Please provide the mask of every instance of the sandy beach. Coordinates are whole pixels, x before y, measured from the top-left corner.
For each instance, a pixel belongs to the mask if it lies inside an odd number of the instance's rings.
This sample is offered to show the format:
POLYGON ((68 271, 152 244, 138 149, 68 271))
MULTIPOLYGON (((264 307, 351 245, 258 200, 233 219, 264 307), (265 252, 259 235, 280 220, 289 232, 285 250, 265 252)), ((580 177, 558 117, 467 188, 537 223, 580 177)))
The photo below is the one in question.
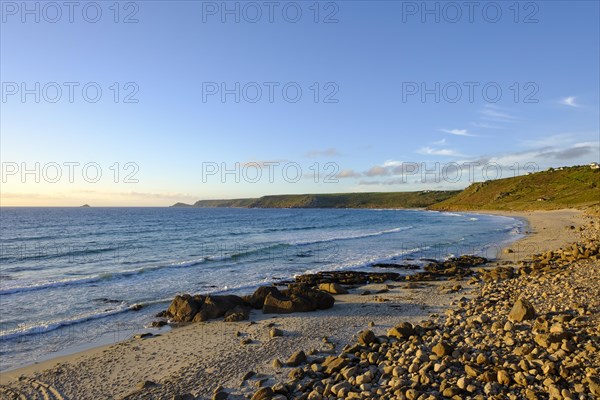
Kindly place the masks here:
MULTIPOLYGON (((129 339, 122 342, 43 362, 1 374, 2 398, 51 399, 156 399, 187 398, 211 398, 216 388, 221 386, 233 399, 250 397, 261 386, 270 386, 287 379, 290 367, 277 368, 272 364, 275 359, 285 362, 296 350, 303 350, 309 355, 321 357, 339 353, 346 344, 355 342, 359 332, 368 328, 378 335, 383 335, 400 321, 415 323, 436 314, 442 314, 464 297, 468 299, 475 284, 461 281, 462 290, 454 291, 446 289, 457 282, 440 281, 436 282, 422 282, 412 285, 402 282, 369 285, 353 289, 347 294, 335 296, 335 306, 328 310, 286 315, 266 315, 256 310, 252 311, 250 321, 232 322, 213 321, 193 324, 175 329, 163 335, 129 339), (269 330, 273 327, 283 330, 283 337, 270 337, 269 330), (374 292, 382 289, 389 289, 383 294, 360 295, 365 289, 374 292), (241 344, 243 339, 251 339, 249 344, 241 344)), ((508 246, 512 252, 505 251, 491 266, 520 260, 533 254, 555 249, 577 240, 580 226, 586 221, 580 210, 559 210, 561 211, 509 212, 490 211, 489 213, 526 219, 528 224, 526 237, 508 246)))

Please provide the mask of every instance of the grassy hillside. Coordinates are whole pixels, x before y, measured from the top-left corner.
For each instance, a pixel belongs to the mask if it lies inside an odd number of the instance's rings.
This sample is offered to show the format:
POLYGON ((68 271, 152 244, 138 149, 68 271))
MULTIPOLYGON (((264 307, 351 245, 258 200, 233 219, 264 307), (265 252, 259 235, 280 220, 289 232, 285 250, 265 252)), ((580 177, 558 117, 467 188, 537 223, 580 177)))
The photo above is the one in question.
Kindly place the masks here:
POLYGON ((434 210, 480 210, 484 209, 511 210, 546 210, 573 207, 584 207, 600 203, 600 169, 593 170, 588 166, 567 167, 562 170, 550 170, 528 175, 477 183, 472 184, 457 195, 428 208, 434 210))
MULTIPOLYGON (((424 191, 420 192, 396 192, 325 194, 281 195, 274 195, 251 199, 211 200, 201 200, 195 203, 193 207, 231 207, 254 208, 423 208, 447 199, 459 192, 457 191, 424 191)), ((181 207, 186 205, 179 203, 174 206, 181 207)))

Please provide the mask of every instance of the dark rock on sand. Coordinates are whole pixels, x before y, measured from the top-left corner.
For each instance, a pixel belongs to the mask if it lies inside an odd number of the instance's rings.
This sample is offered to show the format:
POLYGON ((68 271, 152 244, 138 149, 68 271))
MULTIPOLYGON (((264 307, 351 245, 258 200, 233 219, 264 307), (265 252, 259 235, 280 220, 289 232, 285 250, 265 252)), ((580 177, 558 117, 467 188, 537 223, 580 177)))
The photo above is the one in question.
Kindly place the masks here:
POLYGON ((180 322, 188 322, 193 320, 203 303, 205 298, 202 296, 192 296, 188 294, 177 295, 171 303, 166 313, 173 321, 180 322))
POLYGON ((247 304, 241 297, 233 295, 226 295, 222 296, 207 296, 200 310, 193 319, 194 322, 200 322, 222 317, 230 310, 233 310, 240 306, 246 306, 247 304))
POLYGON ((280 294, 279 290, 273 286, 260 286, 251 296, 243 296, 244 300, 248 302, 250 306, 256 309, 260 309, 263 307, 265 299, 269 293, 276 294, 280 294))
POLYGON ((269 293, 265 299, 263 307, 263 313, 283 313, 306 312, 331 308, 335 302, 334 298, 330 294, 320 291, 312 289, 302 285, 295 285, 286 290, 278 293, 269 293))

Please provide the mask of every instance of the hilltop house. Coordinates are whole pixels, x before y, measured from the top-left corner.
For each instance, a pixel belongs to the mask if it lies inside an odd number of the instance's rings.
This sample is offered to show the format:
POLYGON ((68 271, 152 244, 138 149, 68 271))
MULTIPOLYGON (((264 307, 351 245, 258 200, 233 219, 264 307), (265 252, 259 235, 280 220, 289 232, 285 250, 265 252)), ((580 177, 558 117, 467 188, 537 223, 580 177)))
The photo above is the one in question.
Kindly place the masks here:
POLYGON ((600 165, 598 163, 594 162, 593 162, 589 164, 590 168, 593 169, 600 169, 600 165))

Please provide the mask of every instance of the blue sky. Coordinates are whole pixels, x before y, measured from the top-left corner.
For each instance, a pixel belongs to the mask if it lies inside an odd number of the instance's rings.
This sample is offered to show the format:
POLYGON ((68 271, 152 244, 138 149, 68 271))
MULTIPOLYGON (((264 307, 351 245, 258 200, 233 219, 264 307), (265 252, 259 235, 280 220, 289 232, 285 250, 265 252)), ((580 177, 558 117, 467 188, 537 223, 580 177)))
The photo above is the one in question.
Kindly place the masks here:
POLYGON ((45 3, 26 2, 33 13, 26 13, 21 2, 2 2, 1 45, 1 111, 2 205, 164 205, 210 198, 254 197, 266 194, 363 191, 394 191, 463 188, 472 181, 497 176, 499 166, 504 177, 534 169, 599 161, 600 12, 598 1, 476 2, 471 14, 462 2, 343 1, 333 2, 274 2, 271 10, 262 2, 143 1, 119 3, 118 16, 112 2, 100 2, 101 17, 89 2, 80 2, 74 9, 45 7, 45 3), (467 162, 476 162, 473 180, 465 172, 467 162), (95 89, 103 91, 95 103, 95 89), (421 175, 423 168, 437 172, 421 175), (74 165, 70 180, 68 165, 74 165))

